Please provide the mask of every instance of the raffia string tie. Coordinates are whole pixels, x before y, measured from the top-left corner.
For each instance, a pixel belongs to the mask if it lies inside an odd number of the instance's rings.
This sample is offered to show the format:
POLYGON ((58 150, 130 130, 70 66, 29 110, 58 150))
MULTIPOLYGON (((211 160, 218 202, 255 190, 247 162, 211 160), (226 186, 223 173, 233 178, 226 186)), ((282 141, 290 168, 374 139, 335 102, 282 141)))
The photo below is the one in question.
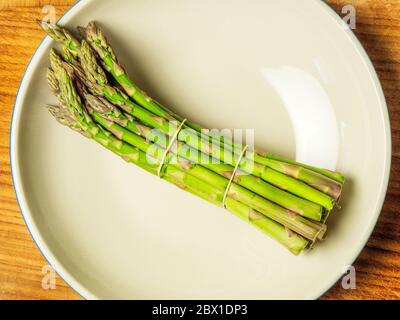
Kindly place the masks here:
POLYGON ((223 199, 223 207, 226 208, 226 203, 227 197, 229 193, 231 186, 234 180, 238 170, 240 166, 241 161, 242 161, 245 154, 249 146, 247 144, 242 151, 237 163, 234 170, 229 182, 225 191, 223 199))
POLYGON ((187 121, 187 119, 184 119, 179 126, 176 131, 173 137, 172 137, 168 146, 164 153, 159 166, 158 171, 157 173, 160 178, 162 177, 162 170, 164 166, 166 158, 171 150, 179 135, 179 134, 183 128, 184 125, 187 121))

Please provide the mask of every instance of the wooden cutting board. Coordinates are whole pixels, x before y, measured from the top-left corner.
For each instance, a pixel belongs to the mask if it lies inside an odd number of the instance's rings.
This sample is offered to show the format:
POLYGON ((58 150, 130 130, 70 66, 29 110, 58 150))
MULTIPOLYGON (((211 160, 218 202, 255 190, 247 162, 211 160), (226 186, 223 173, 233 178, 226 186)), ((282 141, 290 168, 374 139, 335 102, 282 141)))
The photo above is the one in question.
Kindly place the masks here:
MULTIPOLYGON (((43 278, 48 285, 45 276, 52 275, 46 267, 46 263, 30 236, 22 218, 16 201, 10 172, 9 149, 9 130, 14 101, 21 78, 32 55, 44 35, 34 21, 43 17, 42 7, 49 4, 53 5, 58 18, 76 1, 70 0, 0 0, 0 172, 0 299, 79 299, 80 297, 57 276, 55 280, 55 289, 43 289, 42 284, 43 278)), ((355 31, 371 57, 381 79, 388 103, 392 123, 393 147, 392 174, 388 193, 380 220, 370 240, 355 264, 356 272, 356 290, 343 290, 340 280, 323 298, 327 299, 400 299, 400 105, 400 0, 331 0, 327 2, 340 14, 344 5, 353 4, 357 11, 357 23, 355 31)))

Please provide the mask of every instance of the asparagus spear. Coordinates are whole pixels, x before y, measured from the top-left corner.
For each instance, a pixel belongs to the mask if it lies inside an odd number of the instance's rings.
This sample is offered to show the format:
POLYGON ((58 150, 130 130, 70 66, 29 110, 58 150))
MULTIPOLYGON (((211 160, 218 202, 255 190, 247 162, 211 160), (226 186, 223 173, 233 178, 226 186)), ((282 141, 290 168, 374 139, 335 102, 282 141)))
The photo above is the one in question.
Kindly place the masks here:
POLYGON ((58 27, 57 26, 45 21, 39 20, 37 20, 37 23, 45 30, 47 34, 55 40, 64 44, 68 49, 73 56, 77 57, 79 53, 80 47, 80 43, 67 29, 58 27))
MULTIPOLYGON (((157 172, 158 163, 149 163, 148 157, 145 153, 115 137, 95 124, 89 115, 83 107, 81 101, 67 72, 62 66, 53 64, 54 74, 51 70, 48 74, 50 87, 55 90, 62 103, 59 109, 51 107, 51 112, 59 122, 74 129, 78 129, 87 136, 98 142, 113 152, 119 155, 128 161, 136 164, 154 174, 157 172)), ((299 235, 293 233, 287 232, 283 226, 273 221, 247 206, 233 199, 229 199, 226 204, 227 209, 246 220, 283 244, 294 254, 299 254, 308 245, 308 241, 299 235)), ((180 169, 184 166, 174 165, 167 165, 164 173, 164 177, 171 182, 183 188, 190 187, 189 191, 210 200, 218 198, 218 194, 213 193, 213 186, 206 184, 180 169)))
POLYGON ((288 164, 295 166, 300 166, 312 172, 315 172, 336 182, 341 186, 345 183, 345 178, 341 173, 315 167, 293 161, 265 152, 261 151, 257 151, 257 155, 258 154, 266 159, 274 160, 280 162, 288 164))
MULTIPOLYGON (((324 193, 333 198, 336 202, 340 197, 342 190, 342 186, 344 182, 340 183, 330 178, 319 173, 318 171, 322 171, 327 172, 327 170, 323 170, 319 169, 313 171, 306 168, 310 166, 302 165, 287 160, 284 162, 281 157, 280 160, 272 159, 271 156, 260 157, 256 152, 254 155, 255 161, 283 174, 294 178, 298 180, 302 181, 308 185, 324 193)), ((340 174, 335 172, 331 172, 331 174, 338 177, 341 176, 340 174)))
MULTIPOLYGON (((91 43, 103 60, 103 64, 108 71, 112 73, 115 78, 130 95, 144 107, 167 120, 175 119, 179 121, 183 119, 158 103, 151 99, 134 84, 128 77, 122 67, 118 62, 114 52, 101 31, 97 27, 92 21, 84 32, 91 43)), ((293 164, 289 168, 286 162, 281 161, 278 163, 270 161, 274 159, 266 158, 256 151, 252 158, 255 162, 266 165, 279 172, 293 177, 306 183, 314 188, 331 196, 336 200, 340 197, 341 185, 333 183, 330 179, 325 179, 325 176, 316 173, 311 170, 305 170, 301 164, 293 164)), ((69 49, 76 57, 81 49, 77 40, 73 41, 74 45, 70 46, 72 36, 66 31, 56 26, 47 23, 39 22, 43 29, 51 36, 55 39, 61 42, 65 42, 69 49)), ((300 192, 312 193, 311 199, 321 200, 320 204, 327 203, 328 205, 327 209, 331 210, 331 204, 328 198, 323 199, 319 194, 303 186, 300 192)), ((233 152, 235 155, 241 152, 243 146, 229 145, 229 141, 224 140, 224 152, 233 152)), ((220 158, 221 154, 221 150, 217 150, 213 153, 213 157, 220 158)), ((189 123, 188 125, 199 132, 201 128, 197 125, 189 123)), ((281 178, 274 182, 279 187, 286 187, 281 185, 281 178)), ((323 174, 330 171, 319 169, 317 170, 323 174)), ((280 177, 278 174, 273 177, 280 177)), ((334 175, 340 176, 339 173, 334 175)))
POLYGON ((96 58, 89 45, 84 39, 81 43, 81 48, 80 52, 79 57, 81 61, 81 65, 89 81, 102 85, 103 84, 108 84, 107 76, 101 67, 98 63, 96 58))

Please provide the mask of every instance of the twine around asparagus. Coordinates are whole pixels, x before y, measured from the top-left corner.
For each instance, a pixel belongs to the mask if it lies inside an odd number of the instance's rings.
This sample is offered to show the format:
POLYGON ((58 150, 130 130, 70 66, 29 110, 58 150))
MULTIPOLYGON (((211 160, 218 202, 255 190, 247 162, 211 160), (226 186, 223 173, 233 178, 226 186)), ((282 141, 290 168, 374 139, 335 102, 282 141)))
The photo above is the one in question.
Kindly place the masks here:
POLYGON ((240 164, 249 146, 247 144, 243 149, 238 160, 233 172, 231 176, 228 184, 224 194, 223 201, 223 207, 226 208, 226 200, 235 177, 240 166, 240 164))
POLYGON ((181 123, 177 129, 175 133, 171 139, 169 144, 162 157, 157 173, 158 177, 160 177, 161 179, 162 171, 163 167, 167 156, 170 152, 173 146, 177 139, 180 132, 183 128, 184 124, 186 123, 187 119, 184 119, 181 123))

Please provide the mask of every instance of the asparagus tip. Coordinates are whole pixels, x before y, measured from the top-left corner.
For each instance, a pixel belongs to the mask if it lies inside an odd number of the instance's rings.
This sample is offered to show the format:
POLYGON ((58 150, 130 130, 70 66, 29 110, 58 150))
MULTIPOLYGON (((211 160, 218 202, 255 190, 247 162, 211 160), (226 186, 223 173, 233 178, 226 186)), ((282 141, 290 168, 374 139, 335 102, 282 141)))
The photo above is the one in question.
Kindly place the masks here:
POLYGON ((59 87, 59 85, 53 70, 50 68, 48 68, 47 73, 47 81, 49 86, 53 93, 58 94, 60 90, 59 87))
POLYGON ((87 38, 86 37, 86 28, 81 26, 78 26, 77 29, 79 34, 82 38, 83 39, 87 38))

